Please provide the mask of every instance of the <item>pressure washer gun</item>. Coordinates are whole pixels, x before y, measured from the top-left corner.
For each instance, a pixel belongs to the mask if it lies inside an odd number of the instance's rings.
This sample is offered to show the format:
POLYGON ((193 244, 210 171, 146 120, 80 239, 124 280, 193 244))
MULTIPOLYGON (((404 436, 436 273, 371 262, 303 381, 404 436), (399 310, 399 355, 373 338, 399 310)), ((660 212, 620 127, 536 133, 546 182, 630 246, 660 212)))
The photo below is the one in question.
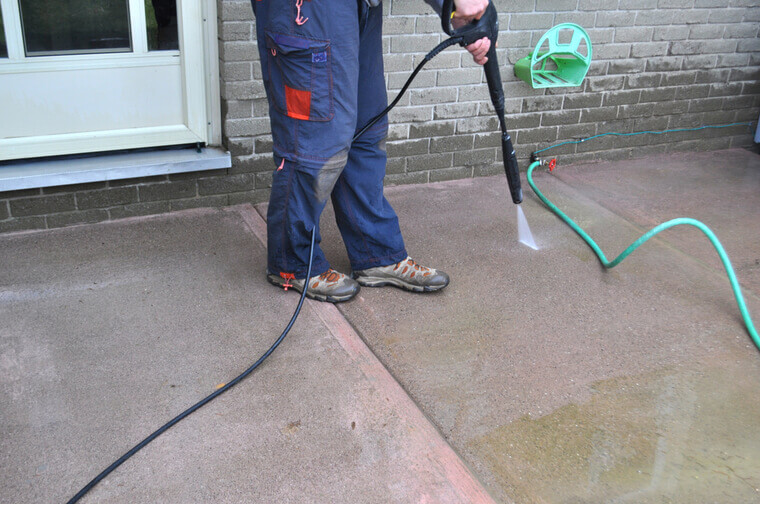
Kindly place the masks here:
POLYGON ((496 45, 499 29, 497 12, 491 0, 483 16, 471 23, 455 29, 452 25, 452 21, 454 10, 453 0, 444 0, 441 14, 443 31, 451 37, 462 37, 460 45, 466 46, 484 37, 488 37, 491 43, 487 56, 488 60, 484 66, 485 73, 491 100, 500 123, 503 160, 506 175, 512 199, 515 204, 520 204, 523 199, 518 165, 511 139, 506 128, 505 116, 504 93, 496 53, 496 45))

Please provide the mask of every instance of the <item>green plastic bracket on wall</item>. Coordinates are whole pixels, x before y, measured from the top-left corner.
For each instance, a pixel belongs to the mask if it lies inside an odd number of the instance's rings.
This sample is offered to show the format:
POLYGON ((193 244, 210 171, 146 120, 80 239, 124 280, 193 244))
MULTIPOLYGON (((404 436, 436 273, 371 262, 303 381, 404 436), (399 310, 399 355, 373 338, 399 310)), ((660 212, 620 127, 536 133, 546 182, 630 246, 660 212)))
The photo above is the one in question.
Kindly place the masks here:
POLYGON ((517 77, 529 84, 534 88, 569 87, 581 85, 583 80, 587 73, 592 59, 592 48, 590 39, 584 28, 572 23, 563 23, 553 27, 542 36, 532 54, 517 61, 514 67, 514 72, 517 77))

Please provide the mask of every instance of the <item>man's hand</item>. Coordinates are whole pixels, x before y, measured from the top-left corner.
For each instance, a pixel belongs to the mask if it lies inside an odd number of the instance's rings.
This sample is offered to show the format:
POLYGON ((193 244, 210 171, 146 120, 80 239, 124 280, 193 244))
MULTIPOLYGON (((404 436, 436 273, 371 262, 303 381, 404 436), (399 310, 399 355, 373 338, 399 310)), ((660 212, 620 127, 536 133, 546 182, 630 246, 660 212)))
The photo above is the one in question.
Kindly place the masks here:
POLYGON ((485 37, 465 47, 472 55, 474 60, 477 64, 484 65, 488 60, 487 54, 490 48, 490 39, 487 37, 485 37))
MULTIPOLYGON (((454 0, 455 7, 454 20, 451 24, 466 24, 481 17, 488 6, 488 0, 454 0)), ((488 59, 486 55, 490 48, 490 39, 485 37, 465 47, 472 55, 475 62, 481 65, 485 64, 488 59)))
POLYGON ((479 19, 483 14, 488 6, 488 0, 454 0, 455 8, 455 17, 460 18, 468 22, 474 19, 479 19))

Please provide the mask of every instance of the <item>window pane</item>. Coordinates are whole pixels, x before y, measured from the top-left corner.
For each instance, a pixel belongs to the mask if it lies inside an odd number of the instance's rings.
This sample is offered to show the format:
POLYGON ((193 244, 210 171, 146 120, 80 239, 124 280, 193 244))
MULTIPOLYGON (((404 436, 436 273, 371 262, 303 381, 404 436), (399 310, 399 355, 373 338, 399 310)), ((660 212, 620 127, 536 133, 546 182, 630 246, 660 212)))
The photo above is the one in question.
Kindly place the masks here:
POLYGON ((131 50, 129 16, 127 0, 19 0, 27 55, 42 55, 105 52, 122 52, 131 50))
POLYGON ((4 29, 2 14, 1 8, 0 10, 0 58, 7 58, 8 56, 7 48, 4 29))
POLYGON ((148 48, 150 51, 161 50, 175 50, 179 49, 178 40, 177 11, 176 0, 145 0, 146 21, 148 38, 148 48))

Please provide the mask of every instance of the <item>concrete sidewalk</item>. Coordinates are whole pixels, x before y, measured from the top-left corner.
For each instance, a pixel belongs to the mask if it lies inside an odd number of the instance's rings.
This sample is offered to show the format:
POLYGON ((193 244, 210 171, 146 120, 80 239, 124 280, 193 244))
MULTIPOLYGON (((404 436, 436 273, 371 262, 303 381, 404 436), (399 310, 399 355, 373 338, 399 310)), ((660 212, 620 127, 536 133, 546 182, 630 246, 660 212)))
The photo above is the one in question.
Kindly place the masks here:
MULTIPOLYGON (((541 251, 530 250, 516 241, 516 217, 502 176, 387 189, 388 197, 399 213, 408 248, 415 259, 450 272, 453 283, 441 293, 418 295, 393 289, 364 289, 354 301, 336 306, 308 302, 290 336, 263 367, 234 389, 172 429, 108 477, 85 500, 108 502, 463 502, 496 501, 577 502, 756 502, 760 500, 760 401, 760 355, 747 336, 727 280, 704 237, 697 230, 675 229, 657 237, 613 270, 605 271, 585 244, 536 200, 526 183, 524 209, 541 251)), ((2 501, 62 501, 155 428, 244 369, 269 346, 292 313, 298 296, 274 289, 264 281, 264 223, 250 206, 222 210, 195 211, 52 231, 0 236, 0 429, 2 501)), ((653 157, 640 161, 561 167, 555 175, 535 173, 540 189, 589 232, 612 258, 655 223, 684 215, 704 220, 720 238, 735 264, 752 315, 759 318, 760 156, 741 150, 653 157)), ((335 269, 350 270, 329 209, 322 221, 323 248, 335 269)))
MULTIPOLYGON (((0 390, 0 502, 64 502, 123 453, 167 421, 244 370, 273 343, 291 316, 298 298, 269 286, 265 280, 264 222, 250 205, 219 211, 195 211, 45 232, 0 236, 0 390)), ((82 500, 86 502, 455 502, 490 501, 489 497, 428 420, 382 366, 332 305, 308 301, 291 333, 270 359, 247 379, 167 432, 107 477, 82 500)))

